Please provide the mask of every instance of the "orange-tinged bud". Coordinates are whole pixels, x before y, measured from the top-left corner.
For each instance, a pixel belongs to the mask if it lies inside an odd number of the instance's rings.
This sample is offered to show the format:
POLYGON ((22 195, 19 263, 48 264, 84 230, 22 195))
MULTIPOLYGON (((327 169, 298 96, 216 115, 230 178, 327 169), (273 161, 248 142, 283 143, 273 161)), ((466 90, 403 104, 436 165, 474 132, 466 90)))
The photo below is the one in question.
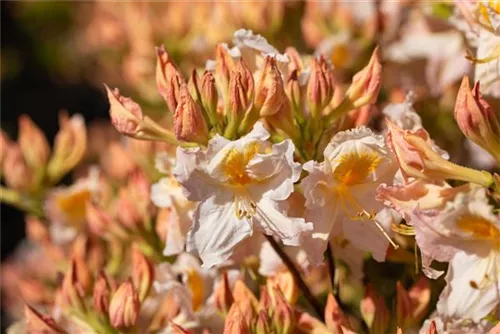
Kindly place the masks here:
POLYGON ((56 324, 54 320, 50 317, 44 316, 37 311, 29 305, 25 305, 24 310, 25 317, 26 321, 26 333, 35 334, 64 334, 67 332, 56 324))
POLYGON ((241 76, 241 82, 244 93, 245 92, 247 100, 249 101, 253 100, 255 86, 254 81, 253 74, 245 63, 241 57, 235 64, 234 71, 234 72, 239 73, 241 76))
POLYGON ((256 333, 263 334, 270 334, 275 332, 271 330, 270 321, 266 311, 262 310, 261 310, 258 315, 256 322, 254 326, 253 325, 255 334, 256 333))
POLYGON ((273 302, 270 295, 268 286, 261 285, 260 287, 260 291, 259 308, 262 310, 268 310, 272 309, 273 305, 272 306, 273 302))
MULTIPOLYGON (((0 165, 1 169, 4 169, 3 165, 5 160, 5 158, 9 149, 13 144, 11 140, 7 134, 2 130, 0 128, 0 165)), ((1 170, 0 171, 0 172, 4 173, 1 170)))
POLYGON ((137 320, 141 305, 138 296, 131 279, 129 279, 121 284, 113 295, 109 307, 109 317, 112 326, 116 328, 125 328, 134 326, 137 320))
POLYGON ((292 333, 294 326, 295 321, 294 312, 291 306, 288 302, 283 295, 280 290, 275 288, 273 294, 275 297, 275 305, 273 317, 273 321, 275 325, 278 334, 285 334, 292 333))
POLYGON ((208 140, 208 131, 207 126, 199 105, 192 98, 186 85, 184 85, 180 88, 179 97, 179 102, 175 110, 174 119, 174 130, 176 138, 180 140, 200 143, 205 144, 208 140))
POLYGON ((10 188, 17 190, 24 191, 28 191, 33 188, 34 178, 33 171, 28 165, 20 148, 18 144, 13 144, 8 149, 3 162, 2 171, 6 185, 10 188))
MULTIPOLYGON (((433 320, 432 320, 428 330, 427 333, 428 334, 438 334, 438 333, 435 321, 433 320)), ((489 334, 496 334, 500 333, 500 322, 498 325, 489 332, 489 334), (498 331, 495 331, 496 330, 498 331)))
POLYGON ((333 74, 331 69, 322 56, 318 59, 313 59, 311 65, 311 73, 308 84, 306 93, 307 99, 307 104, 313 119, 318 120, 321 115, 323 110, 331 101, 333 94, 334 83, 333 74))
POLYGON ((69 118, 66 113, 61 113, 59 122, 60 124, 60 129, 55 138, 54 149, 52 157, 48 164, 47 171, 50 180, 54 183, 60 180, 63 176, 77 165, 84 156, 86 150, 87 140, 87 136, 84 119, 81 115, 77 114, 69 118))
POLYGON ((154 269, 152 264, 150 260, 136 247, 134 247, 132 253, 132 279, 135 286, 138 292, 139 300, 143 301, 147 296, 154 280, 154 269))
POLYGON ((173 62, 163 45, 158 48, 156 48, 157 56, 156 79, 158 91, 165 101, 170 111, 174 113, 179 102, 180 88, 185 82, 184 78, 173 62))
POLYGON ((206 111, 212 126, 216 127, 218 122, 217 115, 218 93, 215 83, 215 79, 211 71, 205 71, 202 77, 201 82, 201 87, 200 92, 201 102, 206 111))
POLYGON ((50 304, 54 302, 54 293, 44 282, 39 280, 35 278, 22 278, 16 282, 18 284, 21 295, 25 302, 35 304, 50 304))
POLYGON ((396 159, 405 177, 412 177, 431 180, 436 180, 453 179, 476 183, 485 187, 490 187, 494 181, 492 175, 484 171, 479 171, 457 165, 446 160, 438 154, 434 148, 428 134, 423 128, 416 131, 403 130, 387 119, 387 125, 388 129, 387 140, 388 145, 396 157, 396 159))
POLYGON ((288 271, 282 271, 267 279, 267 285, 272 299, 274 300, 273 292, 273 288, 276 288, 281 291, 286 300, 292 305, 296 303, 298 296, 298 288, 294 279, 293 275, 288 271))
POLYGON ((249 327, 246 321, 244 316, 240 310, 239 306, 235 302, 231 307, 229 312, 225 320, 224 329, 223 334, 249 334, 250 332, 249 327))
POLYGON ((26 234, 28 239, 33 242, 41 244, 46 244, 50 242, 50 233, 46 224, 36 217, 32 216, 28 216, 25 218, 26 226, 26 234))
POLYGON ((221 281, 217 287, 215 291, 214 301, 216 310, 223 315, 227 315, 228 312, 234 301, 234 299, 230 287, 227 273, 225 270, 222 274, 221 281))
POLYGON ((372 104, 376 102, 381 85, 382 66, 380 62, 380 52, 379 47, 376 47, 373 52, 369 62, 364 68, 353 76, 352 82, 346 93, 346 99, 349 101, 353 108, 358 108, 366 104, 372 104))
POLYGON ((93 279, 90 268, 91 262, 89 256, 91 249, 90 243, 85 235, 80 235, 75 240, 72 246, 71 254, 72 256, 72 262, 74 262, 76 279, 85 294, 89 293, 91 289, 92 285, 93 279))
POLYGON ((71 263, 68 271, 65 275, 62 284, 61 294, 63 303, 81 312, 85 312, 85 306, 84 301, 85 291, 82 285, 78 280, 79 279, 77 263, 74 258, 71 263))
POLYGON ((413 306, 412 313, 412 320, 413 324, 419 324, 424 318, 428 311, 429 305, 431 298, 431 290, 429 280, 423 276, 409 289, 408 294, 413 306))
POLYGON ((89 228, 92 233, 98 236, 101 236, 108 232, 112 224, 112 220, 111 216, 96 204, 90 201, 86 204, 86 220, 89 228))
POLYGON ((483 97, 480 91, 479 82, 475 84, 472 90, 469 87, 469 80, 467 76, 464 76, 460 89, 457 96, 454 114, 457 122, 464 135, 477 144, 486 150, 500 163, 500 116, 491 107, 483 97))
POLYGON ((229 53, 227 49, 227 45, 223 44, 218 44, 216 48, 216 53, 215 60, 216 64, 215 73, 215 79, 224 99, 227 94, 228 87, 229 83, 229 79, 231 71, 235 68, 235 62, 229 53))
POLYGON ((376 295, 371 286, 367 286, 365 297, 361 300, 360 305, 360 311, 363 319, 369 328, 371 333, 385 333, 389 325, 390 315, 384 300, 381 296, 376 295))
POLYGON ((255 101, 254 103, 255 107, 259 112, 261 117, 271 116, 277 113, 287 98, 284 89, 284 85, 281 76, 281 74, 277 67, 275 58, 267 56, 266 61, 256 88, 255 95, 255 101))
POLYGON ((410 326, 412 313, 412 309, 413 307, 412 302, 406 290, 402 285, 400 281, 397 281, 396 288, 397 293, 396 302, 396 324, 402 328, 406 329, 410 326))
POLYGON ((101 271, 97 279, 93 289, 93 304, 95 311, 99 314, 103 315, 108 314, 111 295, 111 288, 107 278, 105 274, 101 271))
POLYGON ((327 303, 325 309, 325 322, 328 329, 334 333, 343 333, 343 328, 350 329, 352 328, 347 318, 344 314, 337 301, 334 296, 330 293, 328 296, 327 303))
POLYGON ((245 115, 251 104, 247 97, 243 82, 242 75, 240 72, 233 71, 231 72, 228 97, 224 111, 227 120, 227 124, 224 133, 224 137, 231 139, 235 136, 238 126, 245 115))
POLYGON ((139 131, 143 116, 142 108, 134 101, 130 98, 122 96, 117 88, 111 90, 106 84, 105 86, 110 106, 109 114, 110 113, 111 122, 117 130, 119 132, 126 135, 134 135, 139 131))
POLYGON ((242 280, 237 280, 235 283, 233 291, 234 302, 239 303, 237 302, 248 301, 254 310, 258 309, 258 304, 259 304, 257 299, 255 296, 242 280))
POLYGON ((304 67, 301 56, 300 55, 297 50, 293 47, 288 47, 285 49, 285 53, 291 61, 288 64, 288 72, 291 73, 295 71, 299 74, 304 68, 304 67))
POLYGON ((33 122, 29 116, 25 115, 21 115, 19 119, 19 133, 18 142, 28 165, 33 168, 43 168, 46 164, 50 155, 50 146, 45 136, 38 126, 33 122))
POLYGON ((290 102, 296 119, 300 125, 304 122, 304 111, 302 97, 302 92, 299 84, 298 79, 297 71, 292 71, 286 85, 286 93, 288 98, 290 102))

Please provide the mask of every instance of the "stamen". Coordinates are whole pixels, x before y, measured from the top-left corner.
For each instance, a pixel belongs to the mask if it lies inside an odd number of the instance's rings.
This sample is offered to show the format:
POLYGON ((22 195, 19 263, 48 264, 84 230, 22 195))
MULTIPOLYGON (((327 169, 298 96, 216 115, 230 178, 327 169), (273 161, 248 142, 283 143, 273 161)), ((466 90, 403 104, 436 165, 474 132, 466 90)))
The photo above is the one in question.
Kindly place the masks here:
POLYGON ((405 224, 400 224, 396 225, 393 221, 393 223, 391 223, 391 230, 402 235, 409 236, 413 236, 415 235, 415 231, 413 227, 405 224))
POLYGON ((372 220, 380 231, 393 247, 393 248, 397 250, 399 247, 390 237, 386 232, 382 226, 378 221, 374 220, 372 220))

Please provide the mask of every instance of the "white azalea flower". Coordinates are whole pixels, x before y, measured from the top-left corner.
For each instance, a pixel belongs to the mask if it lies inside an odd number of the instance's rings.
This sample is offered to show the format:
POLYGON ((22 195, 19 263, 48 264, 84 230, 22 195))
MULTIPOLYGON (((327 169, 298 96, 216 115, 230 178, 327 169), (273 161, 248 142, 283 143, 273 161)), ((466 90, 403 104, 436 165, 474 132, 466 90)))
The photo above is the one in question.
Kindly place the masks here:
POLYGON ((367 128, 363 127, 338 133, 324 151, 325 162, 319 163, 311 161, 303 166, 310 174, 301 182, 306 200, 306 219, 312 221, 314 225, 314 230, 305 247, 309 252, 312 262, 317 263, 321 261, 329 239, 341 235, 356 247, 365 251, 370 251, 376 260, 383 261, 390 240, 379 223, 371 220, 375 217, 377 210, 383 209, 383 204, 375 200, 376 188, 380 183, 392 181, 397 169, 391 152, 385 144, 382 136, 375 135, 367 128))
POLYGON ((424 264, 430 265, 433 260, 445 262, 450 261, 450 265, 446 277, 447 285, 441 294, 437 307, 438 315, 447 321, 466 320, 477 323, 499 305, 500 299, 500 218, 492 213, 492 208, 488 203, 484 188, 474 187, 468 192, 458 194, 453 201, 448 202, 446 206, 442 211, 432 210, 416 210, 410 219, 415 228, 416 239, 422 251, 424 264))
POLYGON ((177 164, 174 169, 174 175, 183 187, 188 200, 199 202, 193 217, 193 225, 188 233, 187 250, 198 253, 203 261, 203 266, 210 267, 221 263, 229 259, 235 246, 244 239, 252 235, 254 226, 264 233, 279 238, 285 245, 300 246, 303 233, 312 230, 312 224, 306 222, 301 218, 288 218, 277 207, 280 201, 286 200, 293 190, 293 185, 300 175, 300 165, 293 161, 294 147, 290 139, 273 145, 267 141, 269 134, 260 123, 256 123, 253 130, 247 135, 235 141, 230 141, 217 135, 210 141, 207 150, 177 148, 177 164))
POLYGON ((413 107, 414 93, 410 91, 406 96, 404 101, 400 103, 392 103, 384 107, 382 111, 385 117, 402 129, 407 130, 415 131, 422 128, 422 122, 420 117, 415 111, 413 107))
POLYGON ((156 158, 156 168, 167 176, 162 178, 156 183, 151 186, 151 199, 154 204, 161 208, 167 208, 171 211, 167 218, 168 220, 165 247, 162 253, 166 256, 176 255, 184 251, 185 245, 186 235, 191 225, 194 208, 194 203, 187 200, 182 192, 182 188, 172 175, 172 167, 174 164, 173 158, 166 153, 159 153, 156 158))

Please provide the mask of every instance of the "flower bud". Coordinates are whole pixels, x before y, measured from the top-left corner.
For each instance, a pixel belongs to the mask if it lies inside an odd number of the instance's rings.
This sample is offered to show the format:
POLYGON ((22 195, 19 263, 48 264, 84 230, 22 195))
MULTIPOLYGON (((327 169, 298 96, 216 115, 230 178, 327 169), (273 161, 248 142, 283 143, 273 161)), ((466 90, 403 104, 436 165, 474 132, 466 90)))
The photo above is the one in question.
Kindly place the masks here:
POLYGON ((101 271, 97 279, 93 289, 93 306, 96 312, 101 315, 108 314, 111 294, 111 288, 107 278, 105 274, 101 271))
POLYGON ((352 328, 347 318, 344 314, 337 301, 334 296, 330 293, 328 296, 327 303, 325 309, 325 322, 328 329, 334 333, 343 333, 343 328, 350 329, 352 328))
POLYGON ((255 93, 255 98, 254 107, 260 112, 260 116, 263 117, 270 116, 278 112, 284 102, 287 98, 284 91, 284 87, 280 72, 277 67, 275 58, 267 56, 266 61, 259 80, 255 93))
POLYGON ((71 262, 70 267, 68 271, 65 275, 62 284, 61 292, 62 298, 63 303, 80 312, 84 312, 86 308, 84 301, 85 292, 81 283, 78 281, 79 277, 78 272, 80 268, 77 267, 77 263, 74 258, 71 262))
POLYGON ((408 294, 409 298, 412 304, 412 315, 411 317, 412 325, 416 325, 420 323, 428 312, 430 300, 431 300, 431 290, 429 280, 423 276, 409 289, 408 294))
POLYGON ((84 156, 86 150, 87 140, 87 136, 84 119, 80 114, 73 115, 70 119, 64 112, 60 116, 60 129, 55 138, 54 151, 51 159, 48 164, 47 171, 50 181, 55 183, 78 164, 84 156))
POLYGON ((290 101, 293 112, 296 119, 299 124, 304 124, 304 111, 302 97, 302 92, 298 80, 297 71, 292 71, 286 85, 286 93, 289 101, 290 101))
POLYGON ((235 283, 233 291, 234 302, 241 302, 245 301, 249 302, 252 307, 255 311, 258 307, 258 301, 255 296, 242 280, 237 280, 235 283))
POLYGON ((142 120, 144 116, 140 106, 130 98, 122 96, 117 88, 112 91, 106 84, 105 86, 110 106, 109 114, 110 113, 111 122, 118 132, 127 135, 134 135, 139 131, 142 120))
POLYGON ((397 293, 396 300, 396 324, 403 329, 407 329, 410 325, 412 313, 412 303, 409 296, 407 291, 402 285, 400 281, 397 281, 396 288, 397 293))
POLYGON ((276 288, 281 291, 286 300, 292 305, 296 303, 298 296, 299 291, 293 276, 289 271, 282 271, 267 279, 267 283, 268 289, 272 299, 274 300, 273 292, 273 288, 276 288))
POLYGON ((270 325, 270 320, 265 310, 266 309, 264 309, 260 311, 255 324, 254 327, 254 331, 255 333, 264 334, 270 334, 275 332, 271 330, 270 325))
POLYGON ((44 168, 50 156, 50 147, 45 136, 38 126, 34 124, 30 117, 26 115, 21 115, 19 119, 19 133, 18 142, 28 165, 33 168, 44 168))
POLYGON ((233 303, 225 320, 224 326, 224 330, 223 334, 249 334, 250 332, 249 327, 239 307, 236 303, 233 303))
POLYGON ((129 279, 121 284, 113 295, 109 307, 109 317, 112 326, 116 328, 126 328, 134 326, 137 320, 141 305, 136 291, 131 280, 129 279))
MULTIPOLYGON (((428 334, 438 334, 438 333, 435 321, 433 320, 432 320, 428 330, 427 333, 428 334)), ((488 333, 493 334, 495 334, 499 332, 500 330, 500 324, 500 323, 488 333), (499 331, 495 332, 496 329, 498 329, 499 331)))
POLYGON ((172 60, 163 45, 158 48, 156 48, 157 56, 156 79, 158 91, 165 101, 171 113, 175 112, 180 98, 179 96, 181 87, 185 82, 183 76, 172 61, 172 60))
POLYGON ((358 108, 366 104, 372 104, 376 102, 381 85, 381 81, 382 67, 380 61, 380 52, 378 47, 376 47, 367 66, 353 76, 352 82, 346 93, 346 99, 349 101, 353 108, 352 109, 358 108))
POLYGON ((229 82, 230 73, 235 68, 235 63, 233 59, 229 53, 226 44, 218 44, 216 48, 216 53, 215 60, 216 64, 215 73, 215 79, 225 101, 226 99, 229 82))
POLYGON ((412 177, 431 180, 436 180, 453 179, 476 183, 485 187, 490 187, 493 183, 493 176, 485 171, 479 171, 454 164, 446 160, 437 153, 433 147, 428 134, 423 128, 416 131, 403 130, 387 119, 388 132, 387 137, 388 145, 396 157, 396 159, 405 177, 412 177))
POLYGON ((46 334, 65 334, 66 332, 60 327, 59 327, 51 317, 45 316, 42 315, 29 305, 24 305, 24 313, 26 321, 26 333, 30 333, 37 334, 35 333, 46 334))
POLYGON ((388 310, 384 300, 381 296, 376 295, 371 286, 367 286, 365 296, 360 303, 360 311, 363 319, 369 328, 371 333, 385 333, 389 325, 389 321, 390 319, 388 310))
POLYGON ((234 71, 231 72, 227 103, 224 109, 224 113, 227 119, 227 123, 224 134, 225 137, 231 139, 236 135, 236 132, 240 123, 247 111, 250 106, 250 102, 247 97, 242 80, 242 74, 238 72, 234 71))
POLYGON ((223 315, 227 315, 232 304, 233 304, 234 300, 229 284, 228 276, 226 270, 222 274, 221 281, 217 287, 214 293, 214 301, 216 310, 223 315))
POLYGON ((190 94, 186 85, 183 85, 180 89, 178 103, 174 116, 174 130, 176 138, 180 140, 195 142, 206 144, 208 140, 208 131, 207 126, 199 105, 194 101, 190 94))
POLYGON ((323 110, 331 101, 333 94, 334 82, 332 70, 329 67, 324 58, 320 55, 320 59, 312 59, 311 69, 311 73, 308 84, 306 94, 308 107, 313 119, 318 120, 321 116, 323 110))
POLYGON ((17 190, 24 191, 28 191, 32 190, 33 186, 34 177, 32 169, 30 169, 18 144, 13 144, 8 149, 3 162, 2 171, 6 185, 10 188, 17 190))
POLYGON ((90 231, 97 236, 101 236, 108 232, 110 228, 112 223, 112 219, 109 214, 104 211, 93 202, 89 201, 86 206, 86 220, 90 231))
POLYGON ((292 333, 295 321, 294 312, 292 308, 283 295, 280 290, 275 288, 273 292, 275 299, 275 305, 273 318, 276 328, 278 334, 285 334, 292 333))
POLYGON ((26 234, 28 239, 33 242, 38 243, 42 245, 46 244, 50 242, 50 233, 47 226, 39 218, 32 216, 26 216, 25 220, 26 226, 26 234))
POLYGON ((54 302, 54 291, 45 284, 46 283, 35 278, 22 278, 16 281, 19 288, 20 293, 24 301, 28 303, 37 304, 50 304, 54 302))
POLYGON ((202 77, 201 82, 200 97, 201 95, 201 102, 203 106, 206 111, 212 126, 216 127, 218 122, 217 110, 218 98, 218 94, 217 89, 215 84, 215 80, 212 72, 206 71, 205 72, 202 77))
POLYGON ((299 74, 304 68, 304 67, 301 56, 300 55, 297 50, 293 47, 287 47, 285 50, 285 54, 287 55, 290 60, 288 64, 288 73, 291 73, 295 71, 299 74))
POLYGON ((0 129, 0 173, 2 172, 5 159, 6 156, 9 149, 13 144, 9 137, 4 131, 0 129))
POLYGON ((500 163, 500 119, 498 114, 494 112, 482 95, 480 91, 479 82, 475 84, 471 91, 469 87, 469 80, 466 75, 462 81, 460 89, 457 96, 454 114, 457 122, 461 130, 465 136, 486 150, 500 163))
POLYGON ((153 266, 149 259, 135 246, 132 251, 132 280, 138 292, 139 300, 143 301, 147 296, 154 280, 154 271, 153 266))

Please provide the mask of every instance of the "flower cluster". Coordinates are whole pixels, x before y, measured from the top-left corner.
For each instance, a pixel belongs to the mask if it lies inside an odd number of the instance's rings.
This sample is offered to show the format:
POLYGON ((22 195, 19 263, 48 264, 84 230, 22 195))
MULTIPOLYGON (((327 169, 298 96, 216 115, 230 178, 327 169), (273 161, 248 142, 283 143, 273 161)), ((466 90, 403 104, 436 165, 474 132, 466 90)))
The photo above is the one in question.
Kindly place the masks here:
MULTIPOLYGON (((492 81, 471 84, 464 68, 413 92, 384 85, 386 66, 389 74, 413 57, 429 59, 427 66, 442 69, 454 63, 463 44, 445 54, 425 53, 408 45, 407 35, 396 39, 397 28, 385 24, 384 15, 402 14, 399 6, 374 7, 374 12, 340 20, 339 13, 349 13, 347 4, 327 8, 308 2, 303 28, 309 44, 318 46, 317 56, 304 55, 291 46, 281 52, 263 37, 245 29, 235 31, 233 45, 216 44, 215 57, 186 75, 163 45, 156 48, 156 91, 164 103, 162 114, 149 112, 136 101, 105 85, 112 127, 108 124, 85 125, 82 116, 61 114, 60 128, 52 149, 42 132, 27 116, 20 117, 17 143, 2 132, 0 161, 3 181, 0 200, 26 212, 27 242, 1 266, 3 305, 15 321, 8 333, 270 333, 500 333, 500 174, 500 115, 494 101, 500 70, 493 76, 489 69, 500 61, 497 45, 487 56, 479 43, 476 56, 459 59, 475 66, 476 79, 486 73, 492 81), (461 166, 443 149, 447 136, 430 136, 418 111, 430 103, 447 109, 452 99, 455 133, 486 157, 480 168, 461 166), (322 19, 337 8, 338 26, 324 27, 322 19), (347 34, 325 44, 331 29, 347 34), (354 67, 353 49, 367 61, 354 67), (74 183, 60 186, 60 182, 72 170, 74 183), (371 42, 365 46, 360 29, 371 42)), ((455 12, 446 14, 452 24, 478 34, 500 39, 498 2, 456 5, 455 12)), ((418 33, 420 40, 441 41, 452 36, 428 30, 418 33)), ((410 27, 428 19, 422 5, 416 5, 418 17, 411 19, 410 27)), ((449 5, 432 9, 450 10, 449 5)))

